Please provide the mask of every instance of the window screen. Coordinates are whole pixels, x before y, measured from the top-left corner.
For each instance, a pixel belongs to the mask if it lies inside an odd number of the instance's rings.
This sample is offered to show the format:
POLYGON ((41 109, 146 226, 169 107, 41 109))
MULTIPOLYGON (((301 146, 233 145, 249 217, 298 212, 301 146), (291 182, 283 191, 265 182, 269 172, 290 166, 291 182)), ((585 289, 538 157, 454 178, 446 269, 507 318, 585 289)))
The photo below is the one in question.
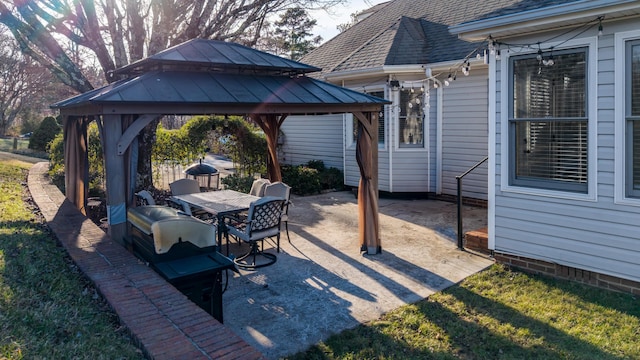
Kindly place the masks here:
POLYGON ((512 57, 510 64, 511 75, 510 142, 511 149, 510 182, 517 185, 566 191, 587 192, 588 148, 587 92, 587 58, 585 49, 580 49, 543 55, 547 59, 553 56, 553 66, 534 55, 512 57))
POLYGON ((627 53, 626 66, 627 70, 626 87, 626 127, 627 131, 626 140, 627 147, 626 152, 626 190, 627 196, 634 197, 640 197, 640 39, 627 43, 627 53))

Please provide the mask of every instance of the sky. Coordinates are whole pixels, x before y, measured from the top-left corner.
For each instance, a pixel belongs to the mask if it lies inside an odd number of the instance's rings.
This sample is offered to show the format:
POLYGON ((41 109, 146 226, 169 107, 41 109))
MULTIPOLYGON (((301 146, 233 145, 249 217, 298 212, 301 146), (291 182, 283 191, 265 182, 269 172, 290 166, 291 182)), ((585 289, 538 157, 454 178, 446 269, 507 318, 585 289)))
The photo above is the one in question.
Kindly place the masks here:
POLYGON ((364 10, 387 0, 347 0, 345 4, 337 5, 331 10, 332 14, 328 14, 326 11, 320 10, 309 11, 310 17, 317 20, 317 24, 313 31, 314 35, 319 35, 323 37, 323 42, 327 41, 338 34, 339 32, 336 27, 337 25, 349 22, 351 14, 364 10))

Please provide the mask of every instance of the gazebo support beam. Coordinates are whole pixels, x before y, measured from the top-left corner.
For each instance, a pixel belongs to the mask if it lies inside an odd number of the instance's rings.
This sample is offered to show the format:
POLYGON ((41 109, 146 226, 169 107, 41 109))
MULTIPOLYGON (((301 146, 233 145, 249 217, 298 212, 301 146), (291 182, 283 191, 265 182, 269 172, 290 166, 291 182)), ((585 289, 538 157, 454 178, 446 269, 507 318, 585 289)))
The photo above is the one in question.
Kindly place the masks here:
POLYGON ((146 114, 139 117, 128 127, 119 140, 117 144, 118 155, 123 155, 127 149, 128 149, 132 142, 146 126, 159 116, 151 115, 146 114))
POLYGON ((103 146, 106 175, 106 187, 107 213, 110 237, 118 243, 124 244, 127 229, 126 222, 126 196, 127 192, 126 187, 127 182, 126 175, 128 173, 124 156, 118 154, 118 142, 121 138, 123 134, 123 127, 121 115, 104 115, 102 118, 103 146))
POLYGON ((279 115, 275 114, 251 114, 250 117, 264 132, 266 137, 269 157, 268 166, 268 177, 271 182, 282 181, 282 177, 280 169, 280 166, 277 154, 277 144, 278 136, 281 124, 283 123, 287 116, 286 114, 279 115))
POLYGON ((356 158, 361 174, 358 190, 359 234, 359 240, 362 251, 366 251, 367 254, 376 254, 381 252, 381 242, 379 232, 378 181, 378 111, 373 112, 352 112, 358 121, 358 133, 356 147, 356 158))

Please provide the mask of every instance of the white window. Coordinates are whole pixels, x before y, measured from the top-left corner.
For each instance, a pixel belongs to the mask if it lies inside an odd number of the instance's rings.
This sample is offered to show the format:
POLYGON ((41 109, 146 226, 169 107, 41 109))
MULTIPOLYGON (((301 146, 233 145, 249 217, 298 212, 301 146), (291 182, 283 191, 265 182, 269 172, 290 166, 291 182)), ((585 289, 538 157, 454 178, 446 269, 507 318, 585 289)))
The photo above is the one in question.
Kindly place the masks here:
POLYGON ((421 90, 409 89, 404 89, 400 91, 399 121, 398 142, 400 148, 424 148, 424 94, 421 90))
POLYGON ((626 146, 625 153, 626 168, 625 180, 626 196, 636 198, 640 197, 640 40, 628 41, 626 45, 625 88, 625 126, 626 146))
POLYGON ((587 48, 553 51, 553 61, 549 61, 550 53, 543 59, 537 54, 533 54, 510 57, 509 68, 510 79, 509 84, 509 185, 517 186, 584 193, 588 193, 588 134, 589 130, 588 111, 588 53, 587 48))

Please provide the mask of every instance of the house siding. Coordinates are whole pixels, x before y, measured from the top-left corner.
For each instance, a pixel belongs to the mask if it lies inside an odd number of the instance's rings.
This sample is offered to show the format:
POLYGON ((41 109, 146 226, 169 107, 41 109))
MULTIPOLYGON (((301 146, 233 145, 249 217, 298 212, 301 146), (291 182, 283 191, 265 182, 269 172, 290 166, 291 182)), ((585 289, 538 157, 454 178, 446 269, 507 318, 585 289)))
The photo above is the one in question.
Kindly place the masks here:
MULTIPOLYGON (((593 37, 588 39, 596 49, 596 58, 589 58, 590 67, 594 61, 597 69, 597 77, 589 82, 589 88, 596 91, 596 110, 589 113, 589 122, 597 122, 595 127, 590 127, 589 141, 596 142, 594 149, 597 159, 591 159, 589 166, 596 169, 595 177, 589 179, 596 184, 587 198, 579 199, 569 194, 530 194, 506 187, 501 176, 508 176, 508 167, 505 163, 507 147, 502 145, 508 141, 502 133, 505 128, 502 122, 507 120, 508 114, 502 113, 506 108, 502 103, 507 100, 507 85, 502 82, 501 71, 505 71, 507 65, 498 63, 496 81, 496 98, 498 102, 496 108, 495 207, 494 228, 492 232, 495 250, 498 254, 542 260, 551 263, 640 282, 640 221, 640 207, 620 204, 615 201, 615 178, 625 175, 615 171, 615 87, 615 53, 613 32, 637 28, 637 20, 607 24, 608 34, 599 37, 594 42, 593 37)), ((516 39, 521 43, 533 43, 552 34, 542 34, 535 38, 516 39)))
POLYGON ((330 114, 332 115, 312 116, 289 116, 282 124, 281 129, 285 136, 285 141, 279 150, 279 159, 282 164, 295 165, 303 164, 313 160, 322 160, 327 167, 333 167, 343 170, 343 114, 330 114))
MULTIPOLYGON (((452 82, 450 86, 444 88, 443 105, 442 156, 442 193, 448 195, 457 195, 457 184, 456 177, 469 169, 487 156, 488 152, 487 136, 488 132, 488 95, 487 90, 488 78, 486 69, 478 69, 467 76, 459 75, 456 81, 452 82)), ((486 162, 463 178, 463 197, 468 197, 487 200, 488 172, 486 162)))

